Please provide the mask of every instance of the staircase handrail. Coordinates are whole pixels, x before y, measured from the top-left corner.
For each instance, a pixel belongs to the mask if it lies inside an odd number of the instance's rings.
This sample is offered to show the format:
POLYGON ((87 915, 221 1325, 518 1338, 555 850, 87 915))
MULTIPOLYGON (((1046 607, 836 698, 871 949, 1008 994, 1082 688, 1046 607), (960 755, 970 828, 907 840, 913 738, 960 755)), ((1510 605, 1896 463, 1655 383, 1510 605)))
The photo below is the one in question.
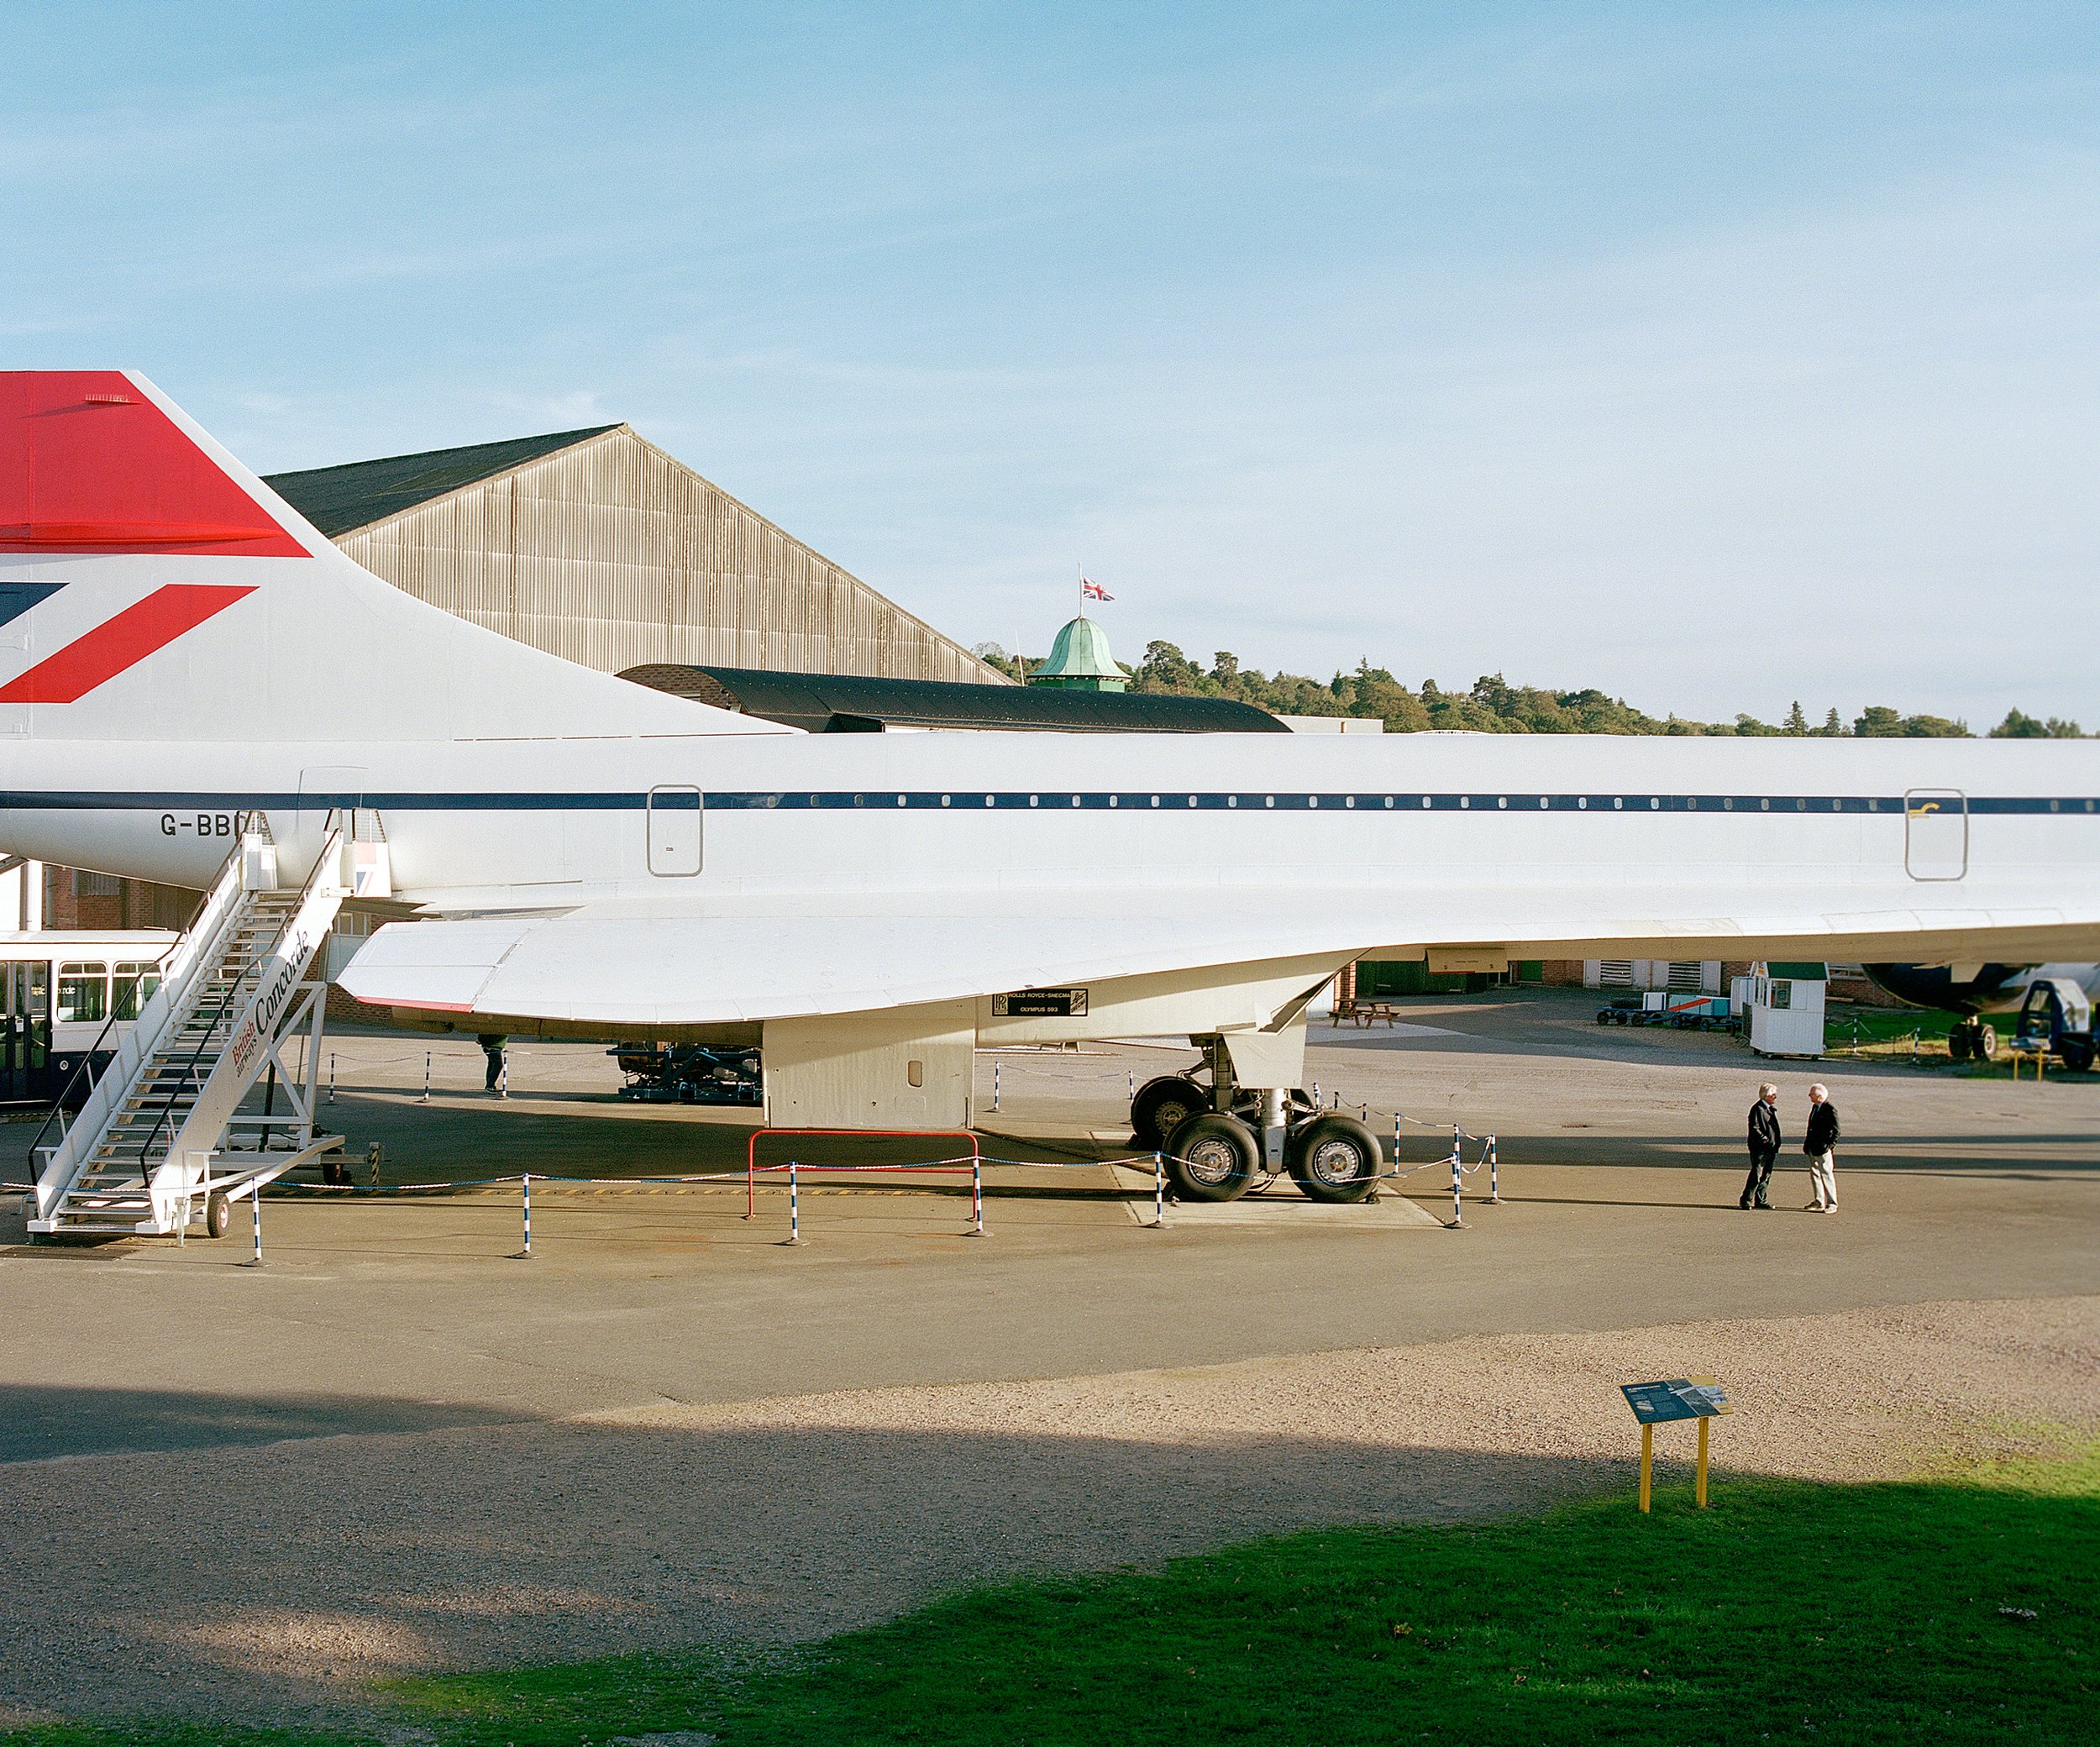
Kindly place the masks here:
MULTIPOLYGON (((193 922, 161 960, 162 984, 140 1008, 131 1031, 99 1078, 70 1126, 66 1126, 37 1177, 37 1216, 45 1218, 113 1116, 118 1101, 137 1070, 189 1004, 199 966, 210 963, 244 895, 244 870, 245 853, 270 842, 264 832, 245 831, 229 854, 193 922)), ((41 1128, 29 1155, 34 1161, 60 1104, 41 1128)))

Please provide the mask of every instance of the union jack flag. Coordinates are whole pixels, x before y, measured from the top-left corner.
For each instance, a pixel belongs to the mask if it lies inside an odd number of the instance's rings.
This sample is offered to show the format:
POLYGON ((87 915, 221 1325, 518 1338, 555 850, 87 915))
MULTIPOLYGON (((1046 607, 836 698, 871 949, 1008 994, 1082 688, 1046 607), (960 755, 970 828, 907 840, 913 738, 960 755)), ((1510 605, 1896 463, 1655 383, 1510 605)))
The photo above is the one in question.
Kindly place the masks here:
POLYGON ((1111 601, 1115 597, 1109 593, 1099 584, 1090 580, 1081 577, 1082 598, 1105 602, 1111 601))

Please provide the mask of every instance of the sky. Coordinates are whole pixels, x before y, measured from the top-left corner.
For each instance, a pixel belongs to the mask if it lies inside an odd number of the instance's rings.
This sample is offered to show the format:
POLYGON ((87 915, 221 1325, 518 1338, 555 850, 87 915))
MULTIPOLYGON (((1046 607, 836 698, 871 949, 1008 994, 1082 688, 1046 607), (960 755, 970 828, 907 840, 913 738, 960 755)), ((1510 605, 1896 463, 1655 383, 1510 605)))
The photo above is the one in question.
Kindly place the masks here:
POLYGON ((2100 21, 2092 5, 867 6, 0 3, 0 366, 140 368, 260 472, 622 420, 951 636, 1043 652, 1084 569, 1117 598, 1095 611, 1126 661, 1154 639, 1323 677, 1367 658, 1405 680, 1600 687, 1651 711, 1717 719, 1885 704, 1994 725, 2010 706, 2100 724, 2100 21))

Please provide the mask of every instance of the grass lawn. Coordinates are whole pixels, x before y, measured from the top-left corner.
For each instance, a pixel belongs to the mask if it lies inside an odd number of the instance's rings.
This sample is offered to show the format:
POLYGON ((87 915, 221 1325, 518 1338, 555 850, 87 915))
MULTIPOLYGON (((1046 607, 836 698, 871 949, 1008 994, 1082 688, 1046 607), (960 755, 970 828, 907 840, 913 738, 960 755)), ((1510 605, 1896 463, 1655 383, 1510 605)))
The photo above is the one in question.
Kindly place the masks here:
POLYGON ((2100 1734, 2100 1450, 2069 1461, 2010 1464, 1944 1481, 1847 1486, 1717 1478, 1712 1510, 1698 1514, 1674 1478, 1659 1485, 1655 1514, 1644 1520, 1624 1495, 1485 1525, 1320 1531, 1096 1578, 1017 1582, 948 1598, 883 1626, 790 1651, 660 1655, 402 1684, 389 1733, 355 1738, 170 1729, 45 1730, 24 1739, 65 1744, 412 1739, 441 1744, 575 1744, 687 1729, 739 1744, 927 1744, 1361 1743, 1516 1744, 1805 1742, 2092 1744, 2100 1734))

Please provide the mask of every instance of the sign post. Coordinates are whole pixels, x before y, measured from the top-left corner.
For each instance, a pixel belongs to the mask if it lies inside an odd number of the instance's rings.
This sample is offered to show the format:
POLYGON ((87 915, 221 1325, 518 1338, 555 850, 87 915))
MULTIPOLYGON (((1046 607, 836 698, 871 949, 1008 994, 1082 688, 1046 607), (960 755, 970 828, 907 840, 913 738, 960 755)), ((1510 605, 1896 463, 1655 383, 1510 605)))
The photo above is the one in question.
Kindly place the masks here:
POLYGON ((1693 1419, 1698 1423, 1694 1501, 1698 1508, 1707 1508, 1710 1419, 1733 1412, 1732 1405, 1709 1374, 1620 1386, 1642 1432, 1639 1486, 1639 1509, 1645 1514, 1651 1512, 1654 1424, 1693 1419))

